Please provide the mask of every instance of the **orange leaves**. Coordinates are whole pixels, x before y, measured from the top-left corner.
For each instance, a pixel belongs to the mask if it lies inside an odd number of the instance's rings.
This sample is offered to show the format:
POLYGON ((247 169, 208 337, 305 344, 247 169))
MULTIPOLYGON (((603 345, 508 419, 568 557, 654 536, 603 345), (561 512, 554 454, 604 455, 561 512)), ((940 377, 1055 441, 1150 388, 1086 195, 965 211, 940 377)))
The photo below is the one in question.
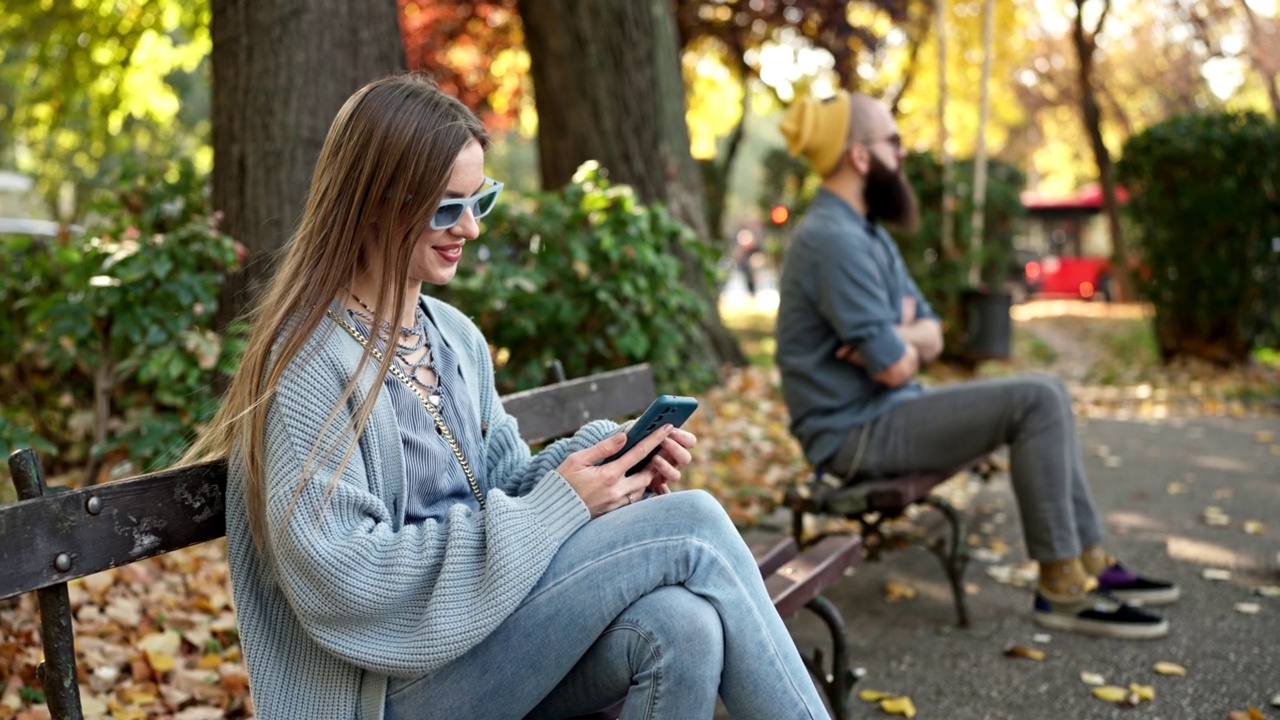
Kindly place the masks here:
POLYGON ((683 482, 686 486, 708 490, 722 502, 737 526, 751 525, 778 506, 785 487, 794 480, 803 478, 808 468, 798 444, 789 433, 787 412, 780 395, 778 374, 775 368, 750 367, 728 371, 724 383, 701 397, 700 409, 685 426, 700 439, 693 450, 694 461, 684 472, 683 482))
MULTIPOLYGON (((85 716, 118 720, 164 717, 186 720, 245 717, 251 714, 247 677, 240 656, 222 543, 210 543, 73 581, 69 589, 76 630, 77 661, 85 716)), ((9 679, 0 689, 0 720, 42 717, 43 698, 36 690, 35 668, 41 658, 34 598, 28 595, 12 610, 0 609, 0 677, 9 679)))

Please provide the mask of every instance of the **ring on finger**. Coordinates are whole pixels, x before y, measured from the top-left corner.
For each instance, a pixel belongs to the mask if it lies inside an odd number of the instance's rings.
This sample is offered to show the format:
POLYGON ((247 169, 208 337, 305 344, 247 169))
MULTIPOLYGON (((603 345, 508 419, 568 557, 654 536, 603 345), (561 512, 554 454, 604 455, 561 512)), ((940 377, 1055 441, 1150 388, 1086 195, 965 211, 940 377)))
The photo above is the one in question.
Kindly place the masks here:
POLYGON ((628 505, 633 503, 632 493, 628 493, 627 492, 626 497, 628 501, 628 505))

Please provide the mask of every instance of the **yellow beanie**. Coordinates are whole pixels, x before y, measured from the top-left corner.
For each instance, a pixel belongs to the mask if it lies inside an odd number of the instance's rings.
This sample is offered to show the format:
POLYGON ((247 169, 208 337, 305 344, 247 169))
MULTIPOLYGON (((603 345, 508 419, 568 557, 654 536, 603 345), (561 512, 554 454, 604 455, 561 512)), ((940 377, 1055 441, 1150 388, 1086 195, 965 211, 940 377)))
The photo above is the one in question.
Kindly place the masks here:
POLYGON ((834 170, 846 145, 850 112, 850 97, 848 92, 841 90, 835 96, 822 100, 808 98, 793 102, 784 115, 779 128, 787 142, 789 153, 794 157, 803 155, 815 172, 824 177, 834 170))

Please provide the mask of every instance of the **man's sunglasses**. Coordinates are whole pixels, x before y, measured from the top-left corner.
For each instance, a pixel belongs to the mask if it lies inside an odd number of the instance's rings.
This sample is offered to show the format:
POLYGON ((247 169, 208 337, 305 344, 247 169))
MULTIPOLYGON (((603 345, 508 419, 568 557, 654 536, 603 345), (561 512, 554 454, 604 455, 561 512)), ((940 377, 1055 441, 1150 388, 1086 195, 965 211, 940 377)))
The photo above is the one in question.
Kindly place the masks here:
POLYGON ((470 197, 444 200, 439 203, 430 221, 430 227, 435 230, 443 230, 451 228, 461 220, 466 210, 470 209, 474 218, 479 219, 486 216, 495 206, 505 184, 487 177, 485 177, 485 184, 480 192, 470 197))

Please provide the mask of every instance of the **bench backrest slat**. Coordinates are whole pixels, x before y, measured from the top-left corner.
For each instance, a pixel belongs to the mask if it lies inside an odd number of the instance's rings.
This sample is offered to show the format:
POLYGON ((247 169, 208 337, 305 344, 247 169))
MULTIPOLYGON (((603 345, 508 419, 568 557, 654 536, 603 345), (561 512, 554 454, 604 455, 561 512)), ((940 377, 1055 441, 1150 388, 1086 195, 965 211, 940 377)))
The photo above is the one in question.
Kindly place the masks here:
MULTIPOLYGON (((225 463, 218 462, 164 471, 0 506, 0 599, 46 587, 223 536, 225 532, 225 463), (60 569, 56 560, 64 553, 69 564, 60 569)), ((654 384, 647 364, 516 393, 503 398, 504 409, 518 420, 524 440, 534 444, 571 433, 590 419, 627 417, 643 410, 654 397, 654 384)))
POLYGON ((505 410, 518 419, 522 437, 531 445, 570 434, 589 421, 604 418, 615 418, 640 414, 655 398, 655 387, 650 368, 646 363, 618 370, 570 380, 505 396, 502 400, 505 410))

